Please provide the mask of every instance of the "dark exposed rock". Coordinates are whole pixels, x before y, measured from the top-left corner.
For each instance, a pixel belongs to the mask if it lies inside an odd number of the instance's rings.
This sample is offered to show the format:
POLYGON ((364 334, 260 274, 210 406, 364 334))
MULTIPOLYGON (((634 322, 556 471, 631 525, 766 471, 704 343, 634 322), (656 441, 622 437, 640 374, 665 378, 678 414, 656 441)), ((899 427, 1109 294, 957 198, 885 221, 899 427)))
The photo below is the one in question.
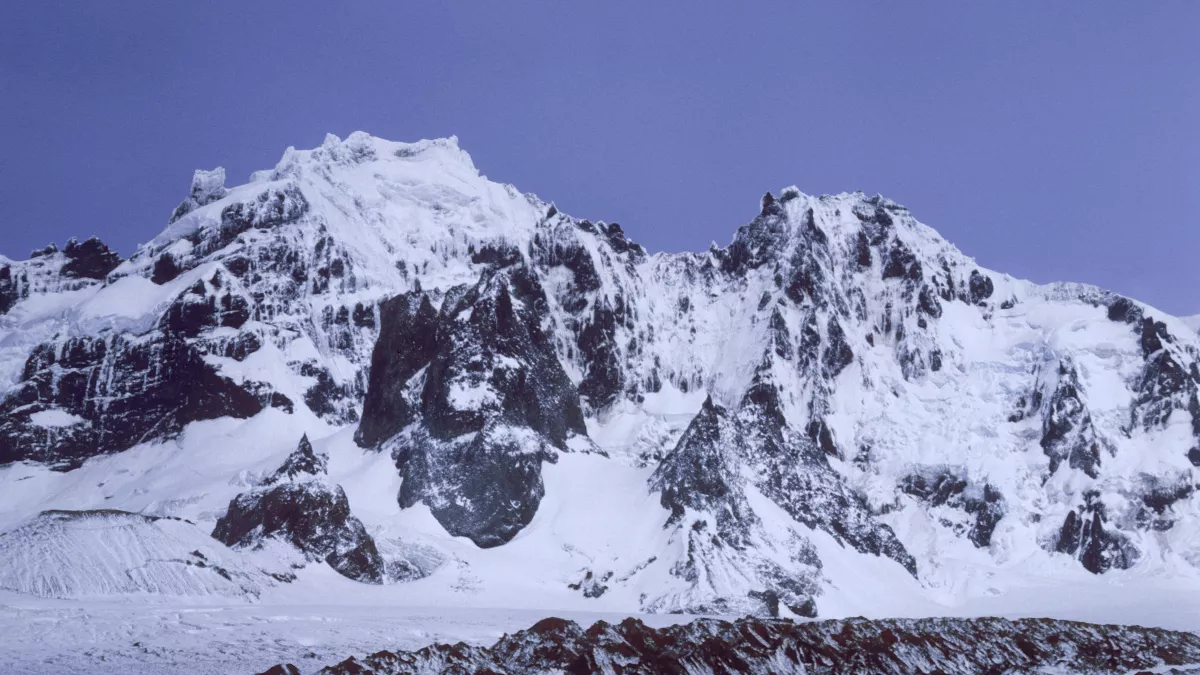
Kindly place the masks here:
MULTIPOLYGON (((763 601, 766 617, 776 618, 780 617, 780 607, 783 603, 778 593, 772 590, 765 591, 752 591, 748 592, 749 597, 763 601)), ((815 602, 811 597, 798 605, 787 605, 788 610, 797 616, 811 618, 817 617, 815 602)))
POLYGON ((337 383, 328 369, 311 363, 304 363, 300 374, 316 378, 316 382, 305 391, 304 398, 305 403, 314 413, 340 424, 345 424, 359 421, 358 413, 350 403, 353 392, 347 385, 337 383))
POLYGON ((578 393, 566 375, 540 322, 547 305, 541 286, 521 267, 501 272, 486 271, 475 286, 451 289, 436 317, 427 298, 411 293, 388 302, 382 310, 383 325, 372 363, 372 378, 357 441, 370 447, 389 439, 403 480, 398 500, 405 509, 423 501, 449 533, 470 538, 481 547, 505 544, 531 520, 543 495, 541 463, 555 458, 555 449, 565 449, 568 437, 586 434, 578 393))
POLYGON ((929 286, 923 286, 918 296, 918 310, 931 317, 938 318, 942 315, 942 306, 937 296, 929 286))
POLYGON ((930 363, 930 371, 937 372, 941 370, 943 364, 942 353, 940 350, 934 350, 929 353, 930 363))
POLYGON ((305 475, 318 476, 327 474, 327 457, 315 453, 306 434, 303 435, 297 448, 276 471, 274 475, 265 480, 264 484, 269 485, 285 480, 294 479, 305 475))
POLYGON ((32 258, 36 258, 49 256, 59 252, 59 250, 56 244, 53 242, 41 249, 35 249, 31 251, 30 256, 32 258))
POLYGON ((1173 507, 1178 503, 1189 499, 1196 489, 1189 477, 1187 473, 1172 477, 1168 476, 1161 477, 1150 475, 1142 475, 1135 495, 1139 497, 1141 504, 1134 516, 1139 529, 1153 531, 1164 531, 1172 528, 1178 515, 1173 507))
POLYGON ((873 259, 870 243, 865 232, 861 230, 856 234, 856 259, 857 263, 860 268, 868 268, 872 265, 873 259))
POLYGON ((828 256, 828 238, 816 223, 813 212, 810 208, 805 214, 801 226, 801 236, 790 260, 791 272, 784 294, 794 303, 801 304, 808 300, 819 307, 824 307, 827 302, 825 297, 826 273, 819 261, 828 256))
POLYGON ((882 272, 882 279, 903 278, 912 281, 919 281, 924 277, 921 263, 903 241, 899 239, 894 239, 887 253, 882 272))
POLYGON ((1122 296, 1116 296, 1111 302, 1108 307, 1107 315, 1110 320, 1132 324, 1140 324, 1143 318, 1143 310, 1129 299, 1122 296))
POLYGON ((599 598, 609 589, 605 582, 610 580, 612 576, 612 572, 607 572, 602 575, 597 576, 591 570, 587 570, 583 578, 579 581, 568 585, 569 589, 580 591, 585 598, 599 598))
POLYGON ((678 520, 688 508, 698 511, 711 511, 718 514, 718 531, 723 536, 736 540, 740 520, 748 517, 749 509, 737 484, 739 480, 733 467, 728 464, 730 451, 738 442, 728 412, 722 407, 714 404, 710 395, 672 452, 662 461, 649 481, 651 491, 661 491, 660 504, 672 513, 672 521, 678 520))
POLYGON ((204 232, 194 252, 195 256, 203 256, 225 247, 243 233, 251 229, 267 230, 297 221, 308 212, 309 205, 302 192, 292 183, 281 188, 264 191, 251 201, 233 203, 222 210, 220 223, 211 229, 204 232))
POLYGON ((1085 504, 1067 513, 1055 546, 1055 551, 1071 555, 1079 559, 1085 569, 1095 574, 1100 574, 1110 569, 1128 569, 1138 560, 1139 553, 1124 535, 1114 530, 1104 528, 1107 518, 1106 508, 1096 492, 1085 493, 1085 504))
MULTIPOLYGON (((687 544, 687 557, 672 567, 671 573, 692 585, 714 575, 713 566, 727 564, 732 551, 748 551, 753 534, 762 525, 749 506, 745 494, 745 480, 737 463, 746 453, 742 427, 728 410, 713 403, 710 396, 674 448, 661 462, 649 481, 650 490, 660 492, 660 504, 671 512, 667 527, 676 527, 687 544), (715 521, 693 520, 689 525, 684 516, 688 514, 710 514, 715 521)), ((773 562, 749 554, 737 564, 764 586, 750 592, 750 599, 758 601, 760 613, 778 615, 779 604, 783 603, 796 612, 814 610, 813 598, 820 591, 814 580, 799 570, 820 570, 820 561, 808 542, 796 539, 791 544, 794 567, 787 571, 773 562)), ((738 598, 716 597, 708 605, 688 608, 697 612, 729 612, 745 603, 738 598)))
POLYGON ((163 252, 155 261, 152 272, 151 281, 156 284, 161 285, 169 282, 177 278, 182 271, 173 255, 167 252, 163 252))
POLYGON ((375 315, 372 306, 360 303, 356 303, 354 308, 352 317, 353 325, 360 328, 374 329, 376 325, 375 315))
POLYGON ((822 360, 823 364, 823 375, 828 379, 834 378, 847 366, 853 362, 854 354, 847 341, 840 324, 835 318, 831 317, 827 326, 826 345, 822 360))
POLYGON ((820 448, 823 453, 829 456, 841 456, 833 437, 832 431, 824 420, 815 419, 809 422, 807 429, 808 437, 820 448))
POLYGON ((662 491, 662 504, 676 516, 685 508, 711 511, 717 514, 717 534, 732 544, 744 538, 755 518, 744 503, 736 461, 750 464, 758 489, 798 521, 811 528, 823 530, 861 552, 890 557, 916 576, 916 563, 888 526, 876 522, 864 500, 831 468, 825 452, 805 435, 792 434, 782 413, 778 392, 769 381, 755 378, 736 416, 708 400, 674 449, 663 461, 650 480, 651 491, 662 491))
POLYGON ((218 374, 195 348, 173 332, 147 339, 119 336, 104 338, 64 338, 38 346, 27 360, 20 383, 0 404, 0 464, 24 459, 61 464, 69 469, 92 455, 123 450, 140 442, 174 437, 190 422, 224 417, 247 418, 261 411, 264 402, 241 386, 218 374), (80 420, 68 426, 49 429, 35 425, 33 415, 44 410, 60 410, 80 420))
POLYGON ((552 244, 539 248, 539 255, 540 261, 549 267, 562 266, 571 271, 573 275, 574 287, 579 294, 585 294, 598 290, 601 286, 601 281, 595 263, 586 248, 576 241, 566 242, 555 240, 552 244))
POLYGON ((367 583, 383 583, 384 562, 373 541, 360 521, 351 514, 348 501, 341 487, 329 484, 326 475, 326 457, 315 454, 305 435, 298 447, 264 484, 231 500, 226 514, 218 520, 212 536, 227 545, 235 548, 262 547, 268 539, 279 539, 302 551, 310 560, 323 560, 344 576, 367 583))
MULTIPOLYGON (((1194 436, 1200 441, 1200 386, 1198 385, 1192 392, 1187 408, 1192 420, 1192 431, 1194 436)), ((1197 371, 1200 370, 1200 366, 1194 363, 1192 370, 1193 380, 1200 385, 1200 375, 1197 371)))
MULTIPOLYGON (((435 354, 429 364, 421 400, 425 424, 434 438, 447 439, 481 430, 487 420, 494 417, 505 423, 527 427, 544 436, 554 445, 562 447, 569 434, 586 434, 577 394, 541 328, 539 318, 527 309, 516 312, 507 278, 485 275, 475 287, 464 290, 455 302, 444 305, 439 321, 435 354), (477 404, 461 400, 459 392, 481 397, 477 404)), ((537 304, 522 302, 523 307, 537 304)))
POLYGON ((289 414, 294 413, 294 405, 291 399, 284 395, 278 392, 270 392, 268 396, 268 405, 273 408, 281 410, 289 414))
POLYGON ((523 258, 520 250, 513 246, 485 244, 471 254, 471 259, 473 263, 490 265, 500 268, 507 267, 519 263, 523 258))
POLYGON ((290 664, 278 664, 258 674, 259 675, 302 675, 300 670, 294 665, 289 663, 290 664))
MULTIPOLYGON (((1174 410, 1187 408, 1200 386, 1200 377, 1188 371, 1181 362, 1175 338, 1168 331, 1165 324, 1150 317, 1144 317, 1140 325, 1140 345, 1146 364, 1135 386, 1137 395, 1133 403, 1131 424, 1147 430, 1166 425, 1174 410)), ((1196 435, 1200 439, 1200 430, 1196 435)))
POLYGON ((74 239, 68 241, 63 251, 68 260, 61 269, 61 275, 69 277, 102 280, 114 269, 120 264, 121 260, 118 254, 112 251, 98 237, 91 237, 81 244, 74 239))
POLYGON ((877 225, 874 229, 878 232, 885 231, 893 226, 894 220, 883 205, 872 198, 867 200, 863 203, 857 204, 853 207, 853 212, 856 217, 865 224, 877 225))
POLYGON ((969 299, 972 304, 977 304, 990 297, 994 291, 993 281, 987 276, 980 273, 979 270, 972 270, 969 280, 969 299))
POLYGON ((606 233, 607 239, 609 244, 615 252, 620 253, 628 254, 632 260, 642 260, 645 256, 645 250, 641 245, 633 242, 627 238, 621 226, 617 223, 611 223, 607 226, 606 233))
POLYGON ((368 389, 364 403, 362 421, 355 435, 356 442, 363 447, 373 447, 398 433, 414 420, 418 406, 404 392, 410 378, 429 363, 433 357, 437 343, 437 313, 426 295, 418 291, 401 295, 384 302, 380 307, 381 329, 373 351, 368 389))
POLYGON ((655 629, 632 617, 614 625, 601 621, 586 629, 571 621, 549 617, 490 646, 435 644, 413 651, 381 651, 359 660, 353 657, 319 672, 323 675, 394 675, 413 673, 622 673, 629 675, 672 673, 814 673, 824 675, 867 673, 883 675, 944 675, 948 673, 995 673, 1040 672, 1046 670, 1083 675, 1118 675, 1140 668, 1200 662, 1200 638, 1194 634, 1134 626, 1097 625, 1049 619, 853 619, 798 623, 787 620, 746 618, 731 622, 707 618, 655 629))
POLYGON ((793 518, 811 528, 823 530, 860 552, 892 558, 915 577, 917 573, 916 561, 899 540, 889 526, 876 521, 863 497, 850 488, 828 464, 823 452, 799 453, 792 447, 784 446, 785 452, 776 459, 764 458, 766 469, 758 488, 788 512, 793 518))
POLYGON ((766 192, 760 201, 760 215, 764 217, 769 216, 780 216, 784 213, 782 205, 779 203, 771 192, 766 192))
POLYGON ((1071 468, 1079 469, 1093 478, 1097 477, 1101 459, 1099 438, 1089 413, 1081 397, 1081 390, 1075 366, 1070 360, 1064 358, 1057 366, 1057 381, 1049 395, 1043 421, 1043 432, 1041 443, 1044 452, 1050 459, 1050 472, 1054 473, 1065 459, 1071 468))
POLYGON ((622 388, 621 364, 616 349, 615 338, 617 323, 615 313, 605 298, 594 305, 591 320, 584 325, 577 338, 577 345, 585 366, 583 381, 579 384, 579 394, 586 399, 591 409, 602 409, 613 402, 622 388))
POLYGON ((508 542, 531 521, 544 494, 541 466, 544 461, 553 461, 556 457, 547 449, 535 450, 537 439, 524 430, 492 422, 476 433, 447 441, 429 438, 422 433, 406 440, 397 453, 397 464, 403 478, 398 499, 401 508, 409 508, 424 501, 438 521, 451 535, 468 537, 480 548, 495 547, 508 542))
POLYGON ((794 347, 792 343, 791 335, 784 318, 778 307, 772 311, 769 323, 769 331, 771 338, 771 346, 777 356, 789 360, 793 358, 794 354, 794 347))
POLYGON ((990 484, 978 485, 972 484, 958 472, 946 467, 931 467, 927 470, 911 474, 901 479, 898 487, 903 492, 915 497, 931 507, 946 506, 962 510, 975 518, 966 533, 971 542, 978 548, 985 548, 990 545, 992 535, 998 523, 1006 513, 1005 500, 999 490, 990 484))
POLYGON ((21 298, 20 288, 17 281, 14 277, 11 266, 0 264, 0 315, 7 313, 21 298))
POLYGON ((779 217, 764 217, 760 216, 749 224, 739 228, 732 243, 725 249, 714 249, 710 251, 719 262, 721 271, 728 275, 738 277, 743 276, 750 270, 757 269, 776 259, 782 250, 787 237, 786 219, 779 217))
POLYGON ((1157 321, 1150 317, 1144 317, 1141 323, 1141 333, 1140 344, 1144 358, 1149 358, 1164 347, 1164 342, 1171 343, 1173 339, 1167 331, 1165 323, 1157 321))
POLYGON ((785 289, 785 294, 793 303, 802 304, 807 299, 811 299, 814 303, 823 304, 820 292, 821 287, 825 274, 812 255, 799 254, 793 260, 793 267, 791 276, 785 289))
POLYGON ((177 296, 160 318, 159 327, 166 332, 190 338, 196 337, 206 330, 219 327, 239 328, 250 319, 249 304, 245 298, 222 288, 221 274, 217 272, 208 281, 198 280, 184 292, 177 296))

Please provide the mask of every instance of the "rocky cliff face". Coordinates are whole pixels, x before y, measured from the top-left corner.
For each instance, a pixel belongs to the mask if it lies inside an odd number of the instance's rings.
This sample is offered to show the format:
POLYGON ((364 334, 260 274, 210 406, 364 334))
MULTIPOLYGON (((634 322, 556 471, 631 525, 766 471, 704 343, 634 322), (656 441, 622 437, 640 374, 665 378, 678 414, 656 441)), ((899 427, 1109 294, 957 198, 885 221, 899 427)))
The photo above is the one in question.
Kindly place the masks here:
MULTIPOLYGON (((401 316, 389 317, 374 360, 386 374, 396 376, 368 393, 368 423, 396 432, 388 442, 404 480, 398 499, 404 508, 424 501, 450 534, 470 537, 478 546, 497 546, 508 541, 532 519, 543 493, 540 466, 587 433, 576 388, 566 375, 541 324, 547 301, 537 279, 527 268, 485 270, 476 285, 451 287, 442 301, 442 310, 432 325, 423 319, 420 308, 430 307, 428 297, 403 296, 394 308, 401 316), (394 352, 388 348, 418 331, 433 339, 428 348, 418 337, 415 354, 402 347, 394 352), (416 315, 406 313, 415 304, 416 315), (409 390, 395 392, 398 384, 409 390)), ((359 432, 360 443, 370 438, 359 432)))
MULTIPOLYGON (((732 623, 702 619, 686 624, 653 630, 634 618, 615 625, 601 621, 586 629, 573 622, 551 617, 488 646, 435 644, 416 651, 381 651, 359 660, 353 657, 319 672, 328 675, 389 675, 431 673, 713 673, 856 673, 903 674, 1035 672, 1052 668, 1054 672, 1088 674, 1127 673, 1140 668, 1193 664, 1200 661, 1200 638, 1192 634, 1137 627, 1104 626, 1040 619, 1010 621, 1002 619, 852 620, 796 624, 785 620, 742 619, 732 623)), ((278 665, 267 673, 299 672, 293 665, 278 665)))
MULTIPOLYGON (((673 589, 641 598, 642 609, 811 614, 825 582, 817 539, 884 562, 927 584, 954 584, 947 558, 997 566, 1030 549, 1099 574, 1157 559, 1194 567, 1200 556, 1193 532, 1200 515, 1194 491, 1200 459, 1200 339, 1180 321, 1130 299, 1076 283, 1039 286, 983 269, 894 202, 860 193, 813 197, 790 188, 766 197, 729 245, 698 253, 649 255, 616 225, 572 218, 539 199, 481 177, 453 139, 402 144, 356 134, 309 151, 289 149, 278 165, 241 186, 225 187, 223 172, 200 172, 163 233, 122 262, 93 240, 0 267, 0 463, 33 461, 70 469, 94 456, 176 437, 193 422, 304 408, 333 425, 355 425, 358 445, 392 456, 402 480, 396 499, 403 509, 424 505, 446 531, 483 547, 504 546, 532 522, 544 496, 544 469, 567 453, 588 452, 648 470, 635 491, 659 495, 665 549, 630 568, 663 570, 673 589), (677 428, 661 425, 663 411, 693 419, 677 428)), ((598 570, 588 592, 632 582, 634 571, 602 581, 598 570)), ((260 494, 237 510, 239 519, 264 511, 260 494)))

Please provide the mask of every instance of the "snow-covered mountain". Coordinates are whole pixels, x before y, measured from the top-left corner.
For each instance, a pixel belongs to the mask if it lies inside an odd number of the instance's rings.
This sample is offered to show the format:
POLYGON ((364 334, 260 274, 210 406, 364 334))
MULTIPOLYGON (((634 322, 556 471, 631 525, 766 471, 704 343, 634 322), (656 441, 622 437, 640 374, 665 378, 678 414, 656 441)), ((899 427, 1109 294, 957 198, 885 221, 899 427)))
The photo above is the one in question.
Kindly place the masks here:
MULTIPOLYGON (((188 520, 214 534, 268 590, 289 585, 272 558, 293 570, 292 588, 311 588, 314 562, 356 579, 343 592, 461 605, 828 616, 1003 593, 1029 579, 1071 580, 1102 590, 1145 577, 1200 588, 1200 337, 1182 321, 1129 298, 1081 284, 1037 285, 982 268, 895 202, 858 193, 813 197, 790 187, 764 197, 729 245, 695 253, 650 255, 613 223, 583 220, 480 175, 454 138, 406 144, 355 134, 306 151, 288 150, 276 167, 228 188, 223 170, 201 171, 162 233, 123 261, 95 239, 0 264, 0 525, 53 551, 78 535, 41 511, 107 509, 188 520)), ((90 596, 116 588, 100 578, 71 586, 90 596)))

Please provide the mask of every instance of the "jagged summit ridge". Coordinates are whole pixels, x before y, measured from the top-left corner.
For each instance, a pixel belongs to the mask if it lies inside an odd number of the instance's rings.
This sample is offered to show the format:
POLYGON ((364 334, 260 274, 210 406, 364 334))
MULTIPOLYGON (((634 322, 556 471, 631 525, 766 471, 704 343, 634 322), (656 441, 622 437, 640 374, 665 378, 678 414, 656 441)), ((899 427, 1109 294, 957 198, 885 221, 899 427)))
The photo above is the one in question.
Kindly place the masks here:
POLYGON ((807 614, 820 605, 831 569, 822 563, 824 541, 933 587, 954 586, 961 564, 988 567, 1044 559, 1100 573, 1142 564, 1195 565, 1196 467, 1200 465, 1199 338, 1176 319, 1101 289, 1077 284, 1037 285, 984 269, 892 201, 859 193, 810 197, 793 188, 763 197, 753 218, 723 247, 683 254, 647 253, 616 224, 583 220, 481 175, 454 139, 397 144, 357 133, 310 150, 288 150, 276 167, 230 188, 218 172, 199 172, 164 233, 98 278, 72 276, 60 251, 0 266, 0 376, 0 463, 35 460, 70 470, 96 455, 179 438, 194 422, 308 414, 332 426, 355 426, 358 445, 390 457, 403 478, 394 500, 403 510, 426 508, 444 532, 486 547, 506 546, 535 523, 546 492, 545 473, 566 455, 591 452, 646 472, 630 482, 637 495, 658 494, 664 528, 654 554, 599 564, 580 554, 587 596, 650 587, 638 609, 807 614))

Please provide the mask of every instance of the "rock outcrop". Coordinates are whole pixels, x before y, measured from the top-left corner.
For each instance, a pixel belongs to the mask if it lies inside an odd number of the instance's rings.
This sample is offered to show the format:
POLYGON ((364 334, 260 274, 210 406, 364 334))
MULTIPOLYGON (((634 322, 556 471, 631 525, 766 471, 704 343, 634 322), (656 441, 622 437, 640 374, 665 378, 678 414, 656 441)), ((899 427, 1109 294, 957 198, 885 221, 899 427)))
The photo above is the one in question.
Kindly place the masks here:
POLYGON ((381 336, 372 362, 380 375, 373 378, 357 440, 364 445, 385 436, 404 480, 398 499, 404 508, 424 501, 450 534, 469 537, 480 547, 503 545, 531 520, 544 492, 540 468, 543 461, 552 461, 575 438, 585 438, 586 431, 577 391, 561 367, 550 340, 541 327, 547 300, 538 280, 523 266, 499 271, 486 271, 474 286, 449 289, 435 318, 428 296, 404 295, 386 303, 381 336))
POLYGON ((326 458, 316 453, 305 435, 296 449, 272 476, 263 481, 262 485, 233 499, 226 514, 218 520, 212 536, 228 546, 236 548, 257 548, 272 539, 290 544, 311 560, 322 560, 346 577, 366 583, 384 583, 385 565, 375 543, 359 520, 352 515, 346 495, 341 486, 328 484, 326 458))
POLYGON ((618 672, 631 674, 736 672, 741 673, 875 673, 882 675, 1036 672, 1048 669, 1067 674, 1115 674, 1153 667, 1200 663, 1200 638, 1193 634, 1133 626, 1098 625, 1045 619, 898 619, 873 621, 856 619, 803 623, 749 618, 731 622, 707 619, 656 629, 632 618, 615 625, 600 621, 586 629, 569 620, 549 618, 487 646, 437 644, 414 651, 381 651, 361 659, 353 657, 318 671, 323 675, 390 675, 425 673, 601 673, 618 672))

